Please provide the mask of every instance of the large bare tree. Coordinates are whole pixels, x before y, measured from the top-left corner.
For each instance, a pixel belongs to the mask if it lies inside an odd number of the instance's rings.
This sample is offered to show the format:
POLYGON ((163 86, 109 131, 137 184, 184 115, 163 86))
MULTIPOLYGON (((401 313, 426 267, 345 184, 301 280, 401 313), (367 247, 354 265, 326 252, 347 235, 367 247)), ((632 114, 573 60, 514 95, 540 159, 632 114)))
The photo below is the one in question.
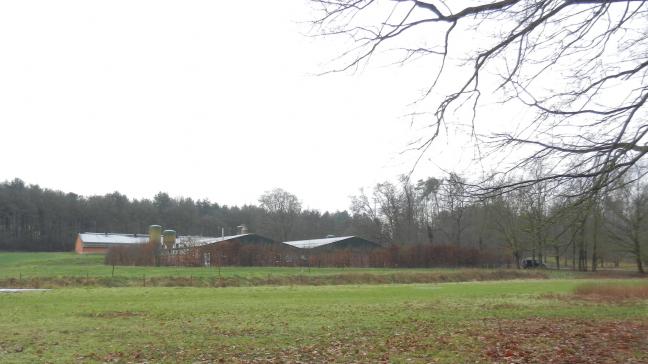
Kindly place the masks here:
POLYGON ((268 225, 273 232, 273 237, 288 241, 296 220, 302 208, 301 203, 296 196, 280 188, 276 188, 270 191, 266 191, 259 199, 260 205, 267 213, 268 225))
MULTIPOLYGON (((331 71, 355 70, 377 56, 383 50, 401 51, 398 62, 428 62, 429 86, 418 103, 424 110, 414 109, 412 114, 430 125, 429 133, 415 146, 422 154, 446 130, 469 119, 469 133, 477 148, 478 159, 516 153, 506 164, 499 164, 494 173, 485 173, 477 179, 501 178, 533 165, 540 159, 547 165, 547 174, 538 177, 508 179, 515 182, 497 188, 500 193, 546 181, 581 180, 582 190, 570 192, 585 197, 615 184, 648 154, 648 126, 646 107, 648 96, 648 9, 647 1, 619 0, 509 0, 454 1, 435 0, 311 0, 319 12, 314 22, 318 35, 351 37, 350 47, 340 52, 339 63, 331 71), (484 97, 491 104, 498 102, 522 111, 519 121, 497 131, 482 115, 484 97)), ((494 192, 478 182, 472 190, 479 194, 494 192)))
POLYGON ((646 251, 648 244, 648 184, 642 183, 637 183, 630 186, 626 185, 622 188, 616 191, 608 200, 608 231, 611 239, 617 243, 617 248, 626 253, 630 254, 636 262, 637 270, 641 273, 645 273, 644 263, 648 257, 646 251))

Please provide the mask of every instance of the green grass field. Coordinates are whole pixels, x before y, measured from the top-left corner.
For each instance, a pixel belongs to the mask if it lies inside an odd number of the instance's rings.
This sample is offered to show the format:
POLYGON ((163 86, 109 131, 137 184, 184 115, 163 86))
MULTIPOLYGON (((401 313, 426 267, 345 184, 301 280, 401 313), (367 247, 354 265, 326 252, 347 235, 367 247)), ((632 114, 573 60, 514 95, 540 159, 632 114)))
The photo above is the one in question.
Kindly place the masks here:
MULTIPOLYGON (((648 362, 648 299, 608 300, 592 297, 578 297, 573 294, 576 287, 598 281, 561 275, 551 278, 484 282, 310 286, 306 285, 214 288, 184 287, 86 287, 58 288, 50 291, 0 295, 0 363, 134 362, 395 362, 484 363, 551 362, 591 363, 648 362)), ((3 253, 0 257, 0 273, 4 278, 20 271, 30 275, 110 274, 110 267, 101 266, 101 257, 48 253, 27 254, 3 253)), ((135 268, 116 268, 135 275, 206 274, 203 268, 135 268)), ((222 273, 236 275, 295 274, 296 268, 227 268, 222 273)), ((645 279, 606 279, 605 284, 633 287, 647 285, 645 279)), ((390 275, 391 270, 367 270, 365 274, 390 275)), ((333 269, 310 274, 338 274, 333 269)))
MULTIPOLYGON (((75 253, 0 253, 0 278, 18 277, 20 274, 24 277, 69 277, 74 276, 83 277, 87 275, 91 277, 107 277, 112 275, 112 267, 104 264, 104 255, 79 255, 75 253)), ((391 274, 397 272, 420 272, 435 271, 430 269, 414 269, 332 268, 272 267, 222 267, 221 275, 227 277, 233 276, 258 277, 266 276, 268 273, 281 276, 288 275, 297 275, 307 273, 315 273, 319 275, 359 272, 378 274, 391 274)), ((115 275, 127 277, 140 277, 144 275, 151 277, 165 277, 169 276, 182 277, 210 277, 218 274, 218 269, 214 267, 208 269, 201 267, 154 267, 116 266, 115 275)))
MULTIPOLYGON (((104 265, 104 255, 79 255, 75 253, 0 253, 0 267, 4 267, 0 273, 0 278, 16 277, 20 275, 27 277, 52 277, 75 276, 107 277, 112 275, 112 266, 104 265)), ((428 269, 354 268, 316 268, 292 267, 221 267, 221 275, 227 277, 231 276, 262 277, 269 273, 280 276, 313 273, 320 275, 359 272, 377 274, 391 274, 401 272, 418 272, 445 271, 445 269, 428 269)), ((165 277, 169 276, 186 277, 207 277, 218 275, 218 269, 214 267, 207 269, 200 267, 156 267, 116 266, 115 275, 130 277, 140 277, 145 274, 150 277, 165 277)))
POLYGON ((318 285, 400 283, 421 283, 522 278, 539 278, 546 277, 547 273, 530 271, 470 269, 432 269, 324 268, 289 267, 160 267, 116 266, 114 272, 112 266, 103 265, 103 255, 78 255, 74 253, 0 253, 0 287, 43 288, 89 286, 108 287, 147 286, 187 286, 210 287, 274 285, 318 285))

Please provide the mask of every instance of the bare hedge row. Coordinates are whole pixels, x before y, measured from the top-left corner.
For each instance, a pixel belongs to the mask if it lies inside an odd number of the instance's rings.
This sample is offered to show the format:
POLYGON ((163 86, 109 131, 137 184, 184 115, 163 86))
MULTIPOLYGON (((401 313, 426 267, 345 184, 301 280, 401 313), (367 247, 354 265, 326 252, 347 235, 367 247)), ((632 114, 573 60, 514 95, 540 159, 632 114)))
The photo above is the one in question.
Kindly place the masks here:
POLYGON ((278 244, 242 244, 238 242, 226 242, 220 244, 170 252, 158 249, 147 244, 110 248, 104 262, 110 265, 130 265, 201 266, 205 264, 206 257, 208 257, 208 264, 212 266, 299 266, 322 267, 396 267, 413 268, 436 267, 495 267, 508 266, 512 263, 508 257, 477 249, 447 245, 396 245, 368 250, 346 249, 307 249, 287 248, 278 244))

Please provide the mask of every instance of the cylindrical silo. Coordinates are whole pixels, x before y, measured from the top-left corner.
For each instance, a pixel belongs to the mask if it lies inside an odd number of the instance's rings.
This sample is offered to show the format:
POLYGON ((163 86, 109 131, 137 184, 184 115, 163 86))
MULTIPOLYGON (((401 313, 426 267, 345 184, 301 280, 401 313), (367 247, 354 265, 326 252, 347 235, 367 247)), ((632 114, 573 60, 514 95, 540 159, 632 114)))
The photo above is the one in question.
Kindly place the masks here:
POLYGON ((150 243, 157 246, 161 244, 162 227, 159 225, 150 225, 149 228, 149 243, 150 243))
POLYGON ((176 240, 176 231, 174 230, 164 230, 163 233, 163 242, 166 248, 170 250, 171 249, 172 249, 175 244, 176 240))

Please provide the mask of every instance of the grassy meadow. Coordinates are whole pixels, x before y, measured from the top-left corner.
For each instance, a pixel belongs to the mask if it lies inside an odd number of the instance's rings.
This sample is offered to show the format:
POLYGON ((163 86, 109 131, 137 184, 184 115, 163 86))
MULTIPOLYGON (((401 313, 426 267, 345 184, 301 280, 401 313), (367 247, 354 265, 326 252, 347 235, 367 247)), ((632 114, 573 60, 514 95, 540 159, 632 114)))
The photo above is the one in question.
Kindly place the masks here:
MULTIPOLYGON (((104 265, 104 256, 99 254, 79 255, 75 253, 50 253, 46 252, 32 253, 12 252, 10 253, 0 253, 0 278, 25 277, 108 277, 113 275, 112 266, 104 265)), ((311 273, 318 275, 337 274, 359 272, 375 274, 384 274, 438 271, 447 271, 439 269, 343 268, 269 267, 223 267, 219 269, 215 267, 208 268, 200 267, 152 267, 130 266, 116 266, 114 275, 118 276, 139 278, 145 275, 149 277, 211 277, 219 274, 224 277, 262 277, 268 274, 280 276, 300 275, 311 273)))
MULTIPOLYGON (((0 363, 71 362, 167 363, 184 362, 316 362, 515 363, 526 362, 589 363, 648 362, 648 281, 641 278, 610 278, 603 280, 563 273, 543 277, 511 280, 400 284, 278 285, 213 288, 203 287, 109 287, 76 285, 39 292, 0 294, 0 363)), ((111 267, 101 266, 101 257, 54 253, 2 253, 0 257, 0 274, 4 279, 16 274, 56 277, 110 275, 111 267)), ((220 274, 232 277, 262 277, 266 275, 344 275, 349 270, 321 269, 302 272, 300 268, 225 268, 220 274)), ((176 274, 207 278, 215 272, 202 268, 169 268, 117 267, 121 275, 164 277, 176 274)), ((399 274, 463 274, 469 279, 474 270, 378 270, 350 273, 383 276, 399 274)))
POLYGON ((162 267, 116 266, 113 272, 113 266, 103 265, 103 255, 78 255, 74 253, 0 253, 0 286, 22 288, 46 288, 87 286, 109 287, 180 286, 215 287, 273 285, 324 285, 357 284, 416 283, 495 280, 525 278, 547 278, 547 272, 490 269, 413 269, 373 268, 318 268, 296 267, 162 267))

